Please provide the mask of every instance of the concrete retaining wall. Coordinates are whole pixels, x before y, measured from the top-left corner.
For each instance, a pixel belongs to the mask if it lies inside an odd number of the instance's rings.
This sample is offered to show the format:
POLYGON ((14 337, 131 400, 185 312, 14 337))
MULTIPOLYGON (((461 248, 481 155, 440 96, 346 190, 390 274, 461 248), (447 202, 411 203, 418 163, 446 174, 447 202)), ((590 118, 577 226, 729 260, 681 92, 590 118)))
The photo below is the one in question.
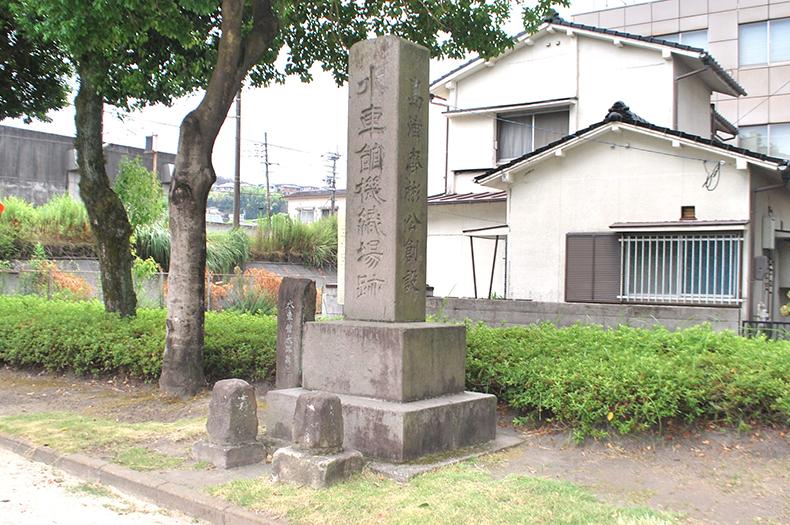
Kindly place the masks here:
POLYGON ((651 306, 644 305, 569 303, 552 303, 527 301, 447 298, 429 297, 427 301, 427 310, 429 314, 445 316, 449 319, 459 321, 467 319, 484 322, 491 325, 523 325, 544 322, 551 322, 559 326, 568 326, 576 323, 597 324, 609 327, 615 327, 623 324, 636 327, 647 327, 659 324, 672 330, 691 326, 707 322, 716 330, 738 330, 740 323, 740 310, 736 307, 651 306))

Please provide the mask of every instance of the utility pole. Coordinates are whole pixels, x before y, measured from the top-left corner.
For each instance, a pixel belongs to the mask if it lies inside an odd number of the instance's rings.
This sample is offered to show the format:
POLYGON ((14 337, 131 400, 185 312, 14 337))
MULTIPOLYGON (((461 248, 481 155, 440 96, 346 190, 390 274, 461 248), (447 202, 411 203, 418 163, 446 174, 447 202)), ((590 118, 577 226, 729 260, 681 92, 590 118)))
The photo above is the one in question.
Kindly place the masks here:
POLYGON ((236 96, 235 103, 236 111, 236 135, 235 158, 234 198, 233 227, 240 227, 240 194, 241 172, 240 166, 241 158, 241 87, 236 96))
POLYGON ((270 185, 269 172, 269 168, 270 164, 268 154, 268 134, 266 131, 264 134, 264 162, 265 170, 266 192, 266 198, 267 218, 269 226, 271 229, 272 222, 271 213, 272 209, 271 204, 270 185))
POLYGON ((324 156, 331 164, 331 166, 327 165, 327 168, 331 169, 331 173, 326 176, 325 181, 331 190, 331 203, 330 214, 335 216, 336 188, 336 181, 337 175, 336 171, 337 165, 337 161, 340 157, 340 154, 336 152, 328 152, 324 156))
POLYGON ((271 226, 272 207, 271 202, 269 167, 274 165, 278 165, 278 163, 270 162, 268 153, 269 153, 268 133, 264 132, 264 143, 256 143, 254 156, 257 158, 262 159, 264 165, 266 185, 266 210, 269 226, 271 226))

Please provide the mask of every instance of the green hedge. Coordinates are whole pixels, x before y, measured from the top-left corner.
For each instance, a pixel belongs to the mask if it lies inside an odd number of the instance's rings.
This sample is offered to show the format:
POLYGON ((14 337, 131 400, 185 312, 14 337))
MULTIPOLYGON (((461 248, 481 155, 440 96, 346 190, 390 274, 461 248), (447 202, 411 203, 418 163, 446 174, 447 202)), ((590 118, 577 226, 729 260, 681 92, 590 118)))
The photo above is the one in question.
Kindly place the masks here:
MULTIPOLYGON (((773 342, 762 339, 746 339, 729 332, 715 332, 704 326, 673 332, 658 328, 649 330, 624 327, 613 330, 592 326, 556 327, 550 324, 525 327, 497 328, 470 324, 467 337, 467 386, 473 390, 492 392, 526 418, 548 420, 573 426, 577 438, 613 431, 625 433, 664 426, 668 421, 720 420, 736 424, 758 421, 790 424, 790 342, 773 342)), ((0 297, 0 362, 18 366, 38 366, 53 371, 72 370, 79 374, 96 375, 122 373, 145 380, 158 379, 164 342, 165 311, 158 309, 140 309, 137 317, 126 321, 104 313, 100 303, 51 301, 29 297, 0 297)), ((206 318, 205 371, 209 379, 237 377, 253 380, 274 378, 276 318, 228 312, 208 312, 206 318)))
POLYGON ((493 328, 482 325, 471 326, 468 332, 467 387, 493 393, 513 408, 523 411, 527 417, 546 419, 573 425, 578 438, 603 433, 612 428, 622 433, 660 427, 670 420, 693 421, 701 419, 741 423, 769 421, 790 425, 790 343, 742 338, 731 332, 714 332, 706 325, 673 332, 662 328, 642 329, 626 327, 610 330, 595 326, 554 327, 551 323, 527 327, 493 328))
MULTIPOLYGON (((156 380, 160 374, 165 335, 165 310, 139 308, 136 318, 124 320, 115 315, 105 313, 99 302, 50 301, 32 296, 14 297, 0 297, 0 362, 16 366, 37 366, 52 371, 70 370, 82 375, 97 375, 123 373, 143 380, 156 380)), ((276 330, 276 318, 227 312, 207 312, 206 317, 204 368, 208 379, 239 377, 251 380, 271 379, 274 373, 276 330)))

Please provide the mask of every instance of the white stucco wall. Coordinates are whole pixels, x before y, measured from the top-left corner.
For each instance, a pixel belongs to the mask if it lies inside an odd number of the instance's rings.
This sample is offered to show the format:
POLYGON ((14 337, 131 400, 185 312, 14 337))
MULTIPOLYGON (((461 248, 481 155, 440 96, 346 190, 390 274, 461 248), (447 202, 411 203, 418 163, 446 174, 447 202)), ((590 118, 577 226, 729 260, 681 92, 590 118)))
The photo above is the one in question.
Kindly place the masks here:
POLYGON ((701 161, 678 158, 671 155, 720 160, 715 154, 689 148, 673 148, 668 141, 623 131, 604 135, 599 140, 662 152, 661 154, 634 149, 614 148, 602 143, 587 143, 570 150, 561 158, 554 157, 536 166, 527 175, 516 175, 510 190, 510 203, 508 222, 510 226, 509 251, 511 258, 509 269, 509 297, 554 302, 564 302, 566 234, 572 232, 611 232, 609 226, 616 222, 641 222, 675 221, 680 218, 681 206, 695 206, 698 220, 747 220, 749 216, 749 188, 747 171, 736 170, 732 160, 722 167, 719 185, 713 192, 701 188, 707 173, 701 161))
MULTIPOLYGON (((629 46, 617 47, 609 41, 590 38, 579 38, 578 128, 583 128, 593 123, 603 120, 614 101, 623 101, 639 116, 654 124, 672 128, 672 102, 673 98, 672 75, 672 61, 663 59, 660 51, 629 46)), ((706 110, 707 105, 700 110, 706 110)))
MULTIPOLYGON (((490 203, 428 205, 427 282, 434 287, 434 296, 474 297, 474 292, 469 237, 462 234, 462 230, 505 224, 506 214, 506 202, 490 203)), ((475 256, 478 296, 487 297, 490 279, 494 244, 492 240, 475 239, 475 256)), ((493 290, 500 297, 504 295, 504 267, 505 248, 504 241, 500 240, 497 256, 493 290)))
MULTIPOLYGON (((619 48, 607 40, 580 36, 570 37, 562 32, 539 37, 532 46, 522 46, 490 67, 484 67, 467 77, 458 80, 453 90, 439 89, 453 110, 528 103, 561 98, 578 98, 577 102, 570 104, 569 132, 580 129, 602 120, 613 103, 621 99, 639 116, 657 125, 673 128, 674 100, 674 76, 688 70, 676 57, 663 58, 660 50, 636 47, 626 44, 619 48)), ((487 113, 445 116, 432 113, 431 119, 449 118, 449 142, 448 163, 449 171, 495 167, 496 161, 496 109, 487 113)), ((706 137, 710 137, 710 90, 698 75, 679 81, 679 129, 706 137)), ((432 148, 432 156, 443 159, 445 134, 441 126, 432 124, 432 148)), ((431 174, 443 179, 444 171, 436 168, 431 174)))
MULTIPOLYGON (((696 75, 677 80, 677 129, 704 137, 711 138, 711 118, 710 105, 712 91, 696 75)), ((693 69, 678 61, 674 62, 675 69, 674 74, 676 78, 684 74, 690 73, 693 69)))
POLYGON ((451 118, 449 133, 449 157, 448 161, 450 172, 457 170, 489 168, 495 166, 495 154, 494 145, 496 138, 496 115, 493 113, 485 115, 477 115, 451 118))
POLYGON ((493 67, 488 67, 475 74, 458 81, 456 87, 457 105, 461 108, 470 108, 488 106, 495 104, 513 104, 576 96, 576 49, 577 39, 558 32, 551 35, 544 35, 531 46, 524 45, 508 55, 496 61, 493 67))

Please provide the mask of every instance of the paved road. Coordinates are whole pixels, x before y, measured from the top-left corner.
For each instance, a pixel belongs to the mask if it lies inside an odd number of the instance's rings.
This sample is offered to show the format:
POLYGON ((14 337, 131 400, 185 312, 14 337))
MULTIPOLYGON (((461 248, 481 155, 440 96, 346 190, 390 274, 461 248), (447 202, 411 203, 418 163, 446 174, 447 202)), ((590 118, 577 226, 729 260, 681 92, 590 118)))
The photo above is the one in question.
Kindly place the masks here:
POLYGON ((0 525, 116 525, 207 525, 202 521, 196 520, 177 512, 168 511, 139 499, 99 485, 88 483, 44 464, 29 461, 13 453, 0 449, 0 525))

